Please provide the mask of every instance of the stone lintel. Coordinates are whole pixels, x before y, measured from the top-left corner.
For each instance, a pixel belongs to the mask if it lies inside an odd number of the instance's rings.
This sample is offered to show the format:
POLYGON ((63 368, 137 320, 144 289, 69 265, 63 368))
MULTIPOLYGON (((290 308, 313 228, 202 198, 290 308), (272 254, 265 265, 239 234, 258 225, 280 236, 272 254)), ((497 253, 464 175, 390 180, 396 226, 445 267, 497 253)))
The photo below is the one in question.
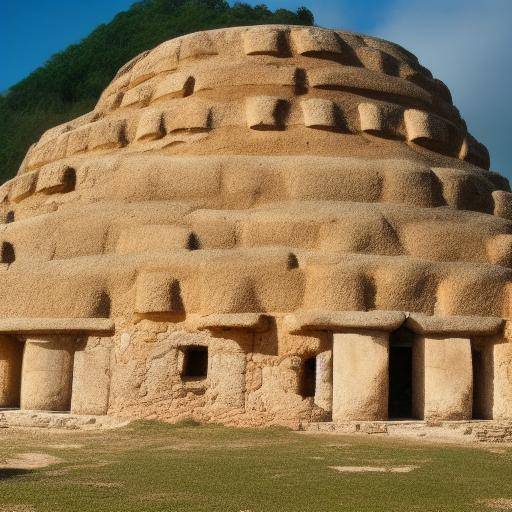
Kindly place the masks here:
POLYGON ((372 311, 337 311, 315 310, 304 310, 285 316, 285 323, 286 327, 290 333, 297 333, 310 330, 340 331, 355 330, 363 330, 391 332, 399 328, 406 321, 406 313, 395 311, 376 310, 372 311))
POLYGON ((458 316, 431 316, 418 313, 410 313, 407 318, 405 325, 417 334, 426 335, 456 335, 460 337, 483 336, 498 334, 504 328, 504 320, 500 318, 496 317, 458 316))
POLYGON ((0 320, 0 333, 45 333, 47 334, 73 332, 108 332, 114 330, 114 321, 108 318, 5 318, 0 320))
POLYGON ((205 316, 193 316, 190 320, 191 326, 198 330, 211 330, 234 329, 239 329, 252 330, 258 332, 263 332, 269 329, 269 316, 259 313, 235 313, 231 314, 213 314, 205 316))

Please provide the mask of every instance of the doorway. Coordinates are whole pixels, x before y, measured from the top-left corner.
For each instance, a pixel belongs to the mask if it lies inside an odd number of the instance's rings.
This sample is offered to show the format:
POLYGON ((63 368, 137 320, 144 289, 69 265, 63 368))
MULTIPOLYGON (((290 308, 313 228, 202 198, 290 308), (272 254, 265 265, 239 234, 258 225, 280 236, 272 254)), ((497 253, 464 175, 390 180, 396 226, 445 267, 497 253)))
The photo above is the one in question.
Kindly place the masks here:
POLYGON ((410 419, 413 417, 412 406, 412 387, 413 359, 412 350, 415 333, 404 327, 402 327, 390 334, 389 341, 389 383, 388 406, 388 418, 393 419, 410 419))

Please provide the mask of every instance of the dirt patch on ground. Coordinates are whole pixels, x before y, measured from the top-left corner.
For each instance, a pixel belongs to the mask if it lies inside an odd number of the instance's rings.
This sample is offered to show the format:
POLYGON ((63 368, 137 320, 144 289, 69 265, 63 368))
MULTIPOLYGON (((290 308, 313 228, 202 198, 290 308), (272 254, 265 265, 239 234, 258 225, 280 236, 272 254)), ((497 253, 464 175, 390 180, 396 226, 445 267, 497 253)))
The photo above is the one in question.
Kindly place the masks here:
POLYGON ((79 449, 83 447, 83 445, 81 444, 55 444, 51 445, 48 445, 48 448, 55 449, 79 449))
POLYGON ((0 505, 0 512, 36 512, 36 509, 31 506, 25 505, 0 505))
POLYGON ((63 460, 57 457, 48 454, 40 453, 23 453, 1 462, 0 463, 0 469, 21 469, 25 470, 36 469, 63 462, 63 460))
POLYGON ((504 498, 496 498, 494 499, 483 500, 479 503, 482 503, 489 508, 495 510, 512 510, 512 499, 504 498))
POLYGON ((418 468, 419 466, 410 465, 410 466, 346 466, 329 466, 329 468, 341 473, 408 473, 418 468))
POLYGON ((81 482, 76 482, 80 485, 81 485, 98 488, 118 488, 123 487, 123 484, 118 482, 98 481, 85 481, 81 482))

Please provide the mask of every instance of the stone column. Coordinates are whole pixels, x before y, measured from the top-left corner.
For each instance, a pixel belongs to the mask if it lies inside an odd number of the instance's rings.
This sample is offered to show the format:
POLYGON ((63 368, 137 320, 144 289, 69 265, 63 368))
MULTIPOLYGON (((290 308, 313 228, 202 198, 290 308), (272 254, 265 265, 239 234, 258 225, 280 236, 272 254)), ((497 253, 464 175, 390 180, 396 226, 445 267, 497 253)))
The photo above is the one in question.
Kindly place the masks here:
POLYGON ((360 420, 387 420, 388 408, 388 371, 389 349, 388 332, 362 331, 357 333, 334 333, 333 338, 333 421, 360 420))
POLYGON ((455 420, 472 419, 472 366, 471 343, 469 339, 463 338, 419 337, 413 346, 413 412, 418 419, 426 419, 455 420))
POLYGON ((70 410, 73 369, 74 339, 69 337, 50 335, 45 335, 37 338, 30 338, 26 340, 22 369, 21 396, 21 408, 32 410, 63 411, 70 410))
POLYGON ((512 343, 501 343, 493 345, 493 367, 494 371, 493 388, 493 408, 492 415, 493 419, 512 419, 512 343))
POLYGON ((332 412, 333 382, 332 350, 327 350, 316 355, 316 373, 315 392, 314 403, 323 409, 327 412, 332 412))
POLYGON ((23 343, 12 337, 4 335, 0 335, 0 408, 19 407, 20 394, 21 370, 23 351, 23 343))
POLYGON ((71 412, 74 414, 103 415, 107 413, 110 386, 110 349, 100 345, 90 349, 76 351, 74 355, 73 380, 73 388, 71 404, 71 412))

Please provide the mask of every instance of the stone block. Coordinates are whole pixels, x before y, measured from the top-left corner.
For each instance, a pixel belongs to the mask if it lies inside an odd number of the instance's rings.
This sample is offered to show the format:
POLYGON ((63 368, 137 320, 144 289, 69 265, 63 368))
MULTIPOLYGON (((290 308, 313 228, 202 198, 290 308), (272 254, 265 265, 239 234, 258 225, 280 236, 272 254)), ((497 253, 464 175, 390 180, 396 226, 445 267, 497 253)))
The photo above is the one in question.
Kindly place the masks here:
POLYGON ((214 398, 213 403, 214 407, 220 407, 239 408, 244 406, 245 400, 244 392, 245 390, 245 367, 246 363, 245 354, 241 352, 237 353, 227 353, 223 351, 218 353, 211 353, 208 374, 210 393, 214 398))
POLYGON ((314 55, 320 53, 341 53, 341 46, 339 38, 335 32, 316 28, 303 28, 305 29, 293 30, 292 33, 292 38, 297 52, 301 55, 314 55))
POLYGON ((152 140, 161 138, 164 134, 162 112, 159 110, 148 110, 143 113, 139 119, 135 138, 138 140, 152 140))
POLYGON ((332 412, 333 394, 333 377, 332 350, 327 350, 317 354, 316 359, 316 375, 314 404, 328 412, 332 412))
POLYGON ((46 165, 39 173, 36 188, 36 192, 43 192, 48 194, 63 191, 65 191, 73 185, 76 178, 75 170, 66 164, 58 163, 46 165))
POLYGON ((310 98, 312 99, 303 100, 301 104, 304 117, 304 123, 306 127, 321 129, 334 130, 338 128, 337 109, 336 105, 333 101, 320 98, 310 98))
POLYGON ((472 419, 472 388, 473 384, 471 342, 468 338, 419 337, 413 345, 413 412, 416 418, 431 420, 457 420, 472 419))
POLYGON ((137 288, 135 309, 137 313, 147 314, 148 313, 183 313, 183 306, 179 281, 172 276, 165 272, 142 272, 137 278, 137 288))
POLYGON ((211 55, 215 55, 217 52, 214 43, 208 33, 204 32, 198 32, 193 34, 183 37, 181 41, 181 45, 179 55, 179 60, 181 61, 187 59, 199 58, 211 55))
POLYGON ((504 218, 508 220, 512 220, 512 193, 507 191, 501 190, 497 190, 492 192, 492 196, 494 205, 494 215, 504 218))
POLYGON ((154 101, 163 98, 168 99, 180 97, 184 96, 186 91, 186 87, 191 78, 189 74, 184 72, 177 72, 165 77, 156 87, 152 99, 154 101))
POLYGON ((91 124, 88 145, 88 149, 105 149, 118 148, 125 145, 125 132, 126 124, 125 120, 119 119, 104 119, 91 124))
POLYGON ((12 182, 9 197, 11 201, 18 202, 31 195, 34 191, 38 174, 37 170, 33 172, 25 173, 20 176, 16 177, 12 182))
POLYGON ((494 357, 494 374, 493 419, 503 419, 512 420, 512 343, 501 343, 494 345, 493 349, 494 357))
POLYGON ((382 136, 397 136, 403 111, 399 106, 390 104, 364 103, 359 103, 358 108, 361 131, 369 133, 373 135, 382 136))
POLYGON ((70 411, 73 369, 74 342, 73 338, 62 336, 42 336, 29 338, 25 342, 22 371, 21 396, 20 404, 21 409, 53 411, 70 411))
POLYGON ((490 158, 488 149, 481 143, 477 141, 474 137, 469 134, 467 134, 462 144, 459 155, 459 158, 481 167, 488 170, 490 166, 490 158))
POLYGON ((76 351, 74 359, 71 407, 71 413, 76 414, 102 415, 107 414, 110 383, 110 349, 100 345, 92 349, 76 351))
POLYGON ((277 56, 283 53, 284 32, 282 30, 269 27, 257 27, 259 28, 249 29, 242 34, 243 42, 243 48, 246 55, 275 55, 277 56))
POLYGON ((337 333, 333 334, 333 398, 332 413, 333 421, 372 420, 387 420, 388 408, 388 372, 389 342, 387 333, 375 331, 360 331, 362 332, 337 333))
POLYGON ((282 106, 284 101, 277 97, 265 96, 249 97, 246 102, 246 117, 248 127, 255 130, 275 130, 282 129, 283 125, 283 120, 281 114, 282 106))
POLYGON ((431 142, 443 144, 447 142, 449 134, 447 127, 446 122, 440 118, 428 112, 414 109, 407 109, 404 114, 404 119, 406 128, 407 140, 420 145, 427 145, 431 142))

